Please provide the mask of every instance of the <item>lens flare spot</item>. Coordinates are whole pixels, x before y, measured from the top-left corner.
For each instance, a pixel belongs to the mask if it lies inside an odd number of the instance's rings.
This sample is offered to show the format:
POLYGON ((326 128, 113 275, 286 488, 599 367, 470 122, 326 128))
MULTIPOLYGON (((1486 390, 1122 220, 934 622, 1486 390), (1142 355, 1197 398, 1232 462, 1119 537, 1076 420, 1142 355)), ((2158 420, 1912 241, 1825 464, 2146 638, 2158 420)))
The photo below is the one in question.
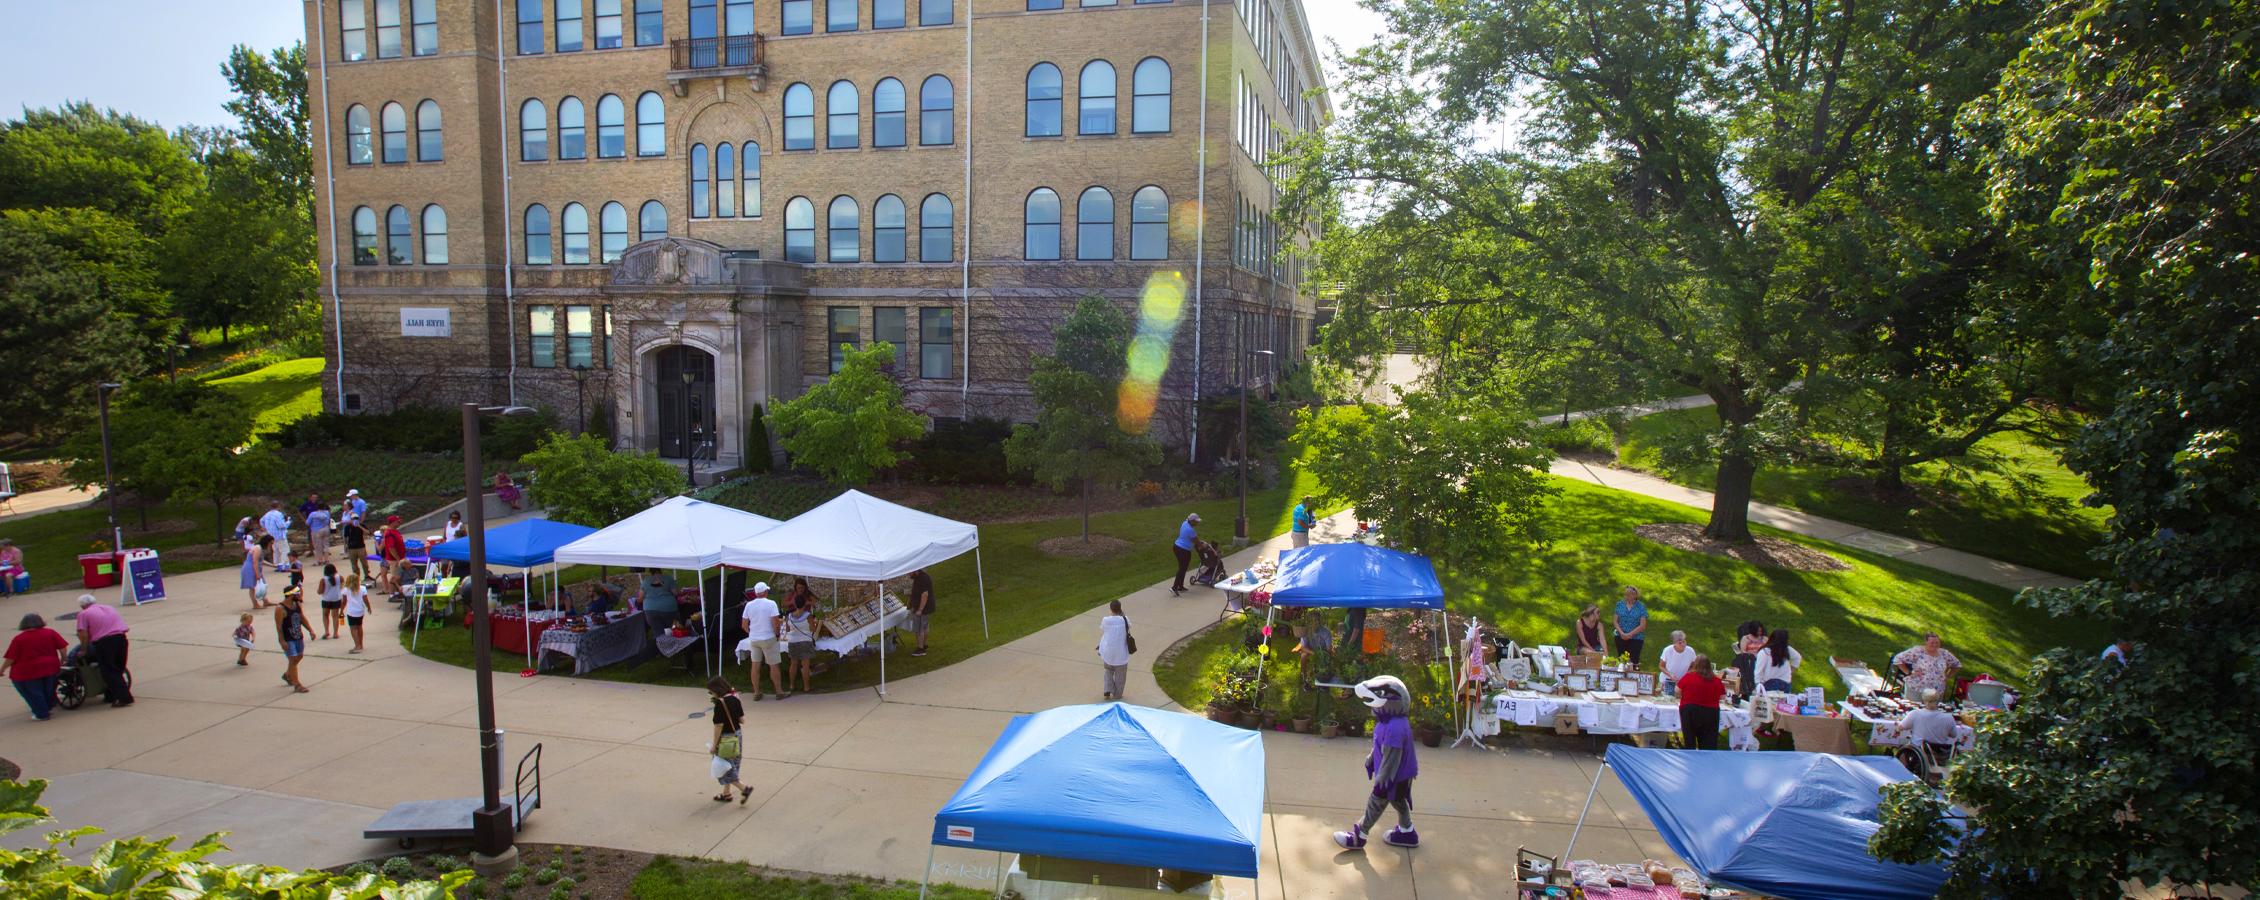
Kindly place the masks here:
POLYGON ((1187 282, 1180 272, 1156 272, 1142 289, 1139 305, 1139 321, 1127 352, 1125 377, 1118 394, 1117 424, 1125 433, 1142 434, 1148 430, 1157 407, 1161 384, 1168 371, 1175 332, 1185 308, 1187 282))

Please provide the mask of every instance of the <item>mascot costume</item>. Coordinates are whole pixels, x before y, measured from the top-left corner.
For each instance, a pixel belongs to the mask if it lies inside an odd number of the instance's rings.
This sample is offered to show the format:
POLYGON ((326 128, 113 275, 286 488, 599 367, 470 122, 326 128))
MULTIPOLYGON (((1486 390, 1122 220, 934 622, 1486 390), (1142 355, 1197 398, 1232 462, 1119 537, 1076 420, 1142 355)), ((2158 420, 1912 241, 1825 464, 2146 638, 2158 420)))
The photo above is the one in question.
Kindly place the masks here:
POLYGON ((1395 676, 1377 676, 1355 685, 1354 693, 1374 714, 1372 749, 1365 767, 1373 785, 1362 819, 1348 831, 1334 833, 1335 843, 1351 851, 1365 848, 1369 834, 1385 807, 1394 807, 1399 824, 1382 837, 1387 845, 1410 848, 1419 846, 1419 838, 1411 822, 1411 784, 1418 774, 1413 735, 1408 718, 1411 700, 1406 686, 1395 676))

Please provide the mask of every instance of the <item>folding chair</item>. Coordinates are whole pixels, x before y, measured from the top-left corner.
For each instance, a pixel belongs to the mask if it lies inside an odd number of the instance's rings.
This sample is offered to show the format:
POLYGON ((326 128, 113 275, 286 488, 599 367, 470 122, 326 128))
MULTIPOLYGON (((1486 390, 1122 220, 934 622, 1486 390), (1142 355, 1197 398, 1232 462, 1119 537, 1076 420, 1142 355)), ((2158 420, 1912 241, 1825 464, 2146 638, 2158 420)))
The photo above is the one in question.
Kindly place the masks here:
POLYGON ((413 624, 415 631, 412 635, 411 650, 415 649, 420 637, 420 631, 426 619, 435 617, 438 626, 443 627, 452 611, 457 593, 463 579, 452 577, 431 581, 420 581, 411 585, 411 605, 404 607, 408 622, 413 624))

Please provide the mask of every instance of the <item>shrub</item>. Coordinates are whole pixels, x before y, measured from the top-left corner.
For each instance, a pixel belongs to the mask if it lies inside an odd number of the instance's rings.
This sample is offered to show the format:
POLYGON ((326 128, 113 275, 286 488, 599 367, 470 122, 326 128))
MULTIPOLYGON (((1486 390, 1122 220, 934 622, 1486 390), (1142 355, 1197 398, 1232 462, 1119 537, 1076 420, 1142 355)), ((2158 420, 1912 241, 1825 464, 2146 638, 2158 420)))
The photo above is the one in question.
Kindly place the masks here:
POLYGON ((406 857, 396 856, 387 859, 382 863, 380 870, 384 876, 397 880, 412 878, 415 873, 414 863, 406 857))
POLYGON ((902 473, 925 481, 955 484, 1001 484, 1024 483, 1025 479, 1015 478, 1007 465, 1003 444, 1012 435, 1012 422, 988 416, 952 421, 937 421, 932 429, 912 446, 910 461, 902 473))
POLYGON ((1587 417, 1565 425, 1551 424, 1540 427, 1537 437, 1539 443, 1558 453, 1596 453, 1613 455, 1616 447, 1616 438, 1606 423, 1595 417, 1587 417))
MULTIPOLYGON (((1216 473, 1210 481, 1210 488, 1214 495, 1220 497, 1232 497, 1237 495, 1240 488, 1238 464, 1228 462, 1219 465, 1216 473)), ((1251 493, 1268 489, 1275 485, 1277 477, 1277 466, 1260 458, 1247 466, 1247 488, 1251 493)))
POLYGON ((750 474, 768 473, 773 467, 773 457, 763 404, 755 404, 749 421, 746 448, 742 468, 750 474))
POLYGON ((505 889, 512 891, 522 888, 525 884, 527 879, 526 870, 521 867, 512 870, 504 879, 502 883, 505 889))
POLYGON ((352 864, 344 869, 341 874, 351 877, 378 874, 376 866, 367 861, 361 861, 352 864))
POLYGON ((541 869, 533 877, 534 883, 538 885, 549 885, 558 881, 563 875, 562 870, 552 864, 541 869))
POLYGON ((468 867, 462 858, 446 854, 435 854, 424 859, 426 865, 436 872, 445 873, 468 867))
POLYGON ((458 410, 428 406, 410 406, 383 413, 350 414, 328 411, 301 418, 273 433, 272 437, 284 448, 348 447, 369 450, 388 450, 406 452, 459 452, 462 448, 461 418, 458 410))
POLYGON ((1152 480, 1148 479, 1137 482, 1131 489, 1136 502, 1142 506, 1155 506, 1160 500, 1163 492, 1162 485, 1152 480))
POLYGON ((554 520, 600 528, 641 511, 660 498, 682 491, 683 471, 649 453, 609 451, 594 437, 551 433, 537 450, 524 456, 522 462, 534 467, 533 487, 554 520))

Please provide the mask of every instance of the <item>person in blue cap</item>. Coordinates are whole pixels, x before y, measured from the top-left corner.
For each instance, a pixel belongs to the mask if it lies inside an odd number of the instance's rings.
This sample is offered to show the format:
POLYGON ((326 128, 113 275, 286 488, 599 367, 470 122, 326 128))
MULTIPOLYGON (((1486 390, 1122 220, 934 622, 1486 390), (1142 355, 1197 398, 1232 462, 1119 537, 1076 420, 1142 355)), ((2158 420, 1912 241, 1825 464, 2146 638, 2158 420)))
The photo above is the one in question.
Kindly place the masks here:
POLYGON ((1353 689, 1358 698, 1374 712, 1372 747, 1365 768, 1373 784, 1361 820, 1348 831, 1334 832, 1333 841, 1347 850, 1364 850, 1371 830, 1386 806, 1396 810, 1398 825, 1382 837, 1388 845, 1409 848, 1419 847, 1419 838, 1411 820, 1411 786, 1418 773, 1413 734, 1409 723, 1410 693, 1399 678, 1384 675, 1361 681, 1353 689))
POLYGON ((1197 535, 1197 526, 1201 519, 1197 513, 1191 513, 1183 520, 1172 548, 1176 563, 1175 576, 1172 587, 1173 596, 1186 592, 1185 579, 1194 552, 1197 535))

